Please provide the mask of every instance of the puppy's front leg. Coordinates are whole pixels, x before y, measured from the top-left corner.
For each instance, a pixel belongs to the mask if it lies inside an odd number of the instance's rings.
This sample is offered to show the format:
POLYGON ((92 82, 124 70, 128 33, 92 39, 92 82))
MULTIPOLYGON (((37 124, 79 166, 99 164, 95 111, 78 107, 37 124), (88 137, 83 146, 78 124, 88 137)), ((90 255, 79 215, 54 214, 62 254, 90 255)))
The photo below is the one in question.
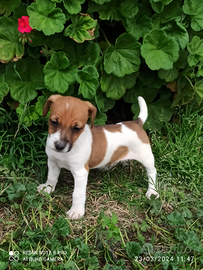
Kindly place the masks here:
POLYGON ((38 186, 37 189, 39 192, 43 190, 49 194, 55 190, 55 187, 57 183, 59 174, 60 174, 60 170, 61 170, 55 162, 49 158, 48 159, 48 175, 47 182, 38 186))
POLYGON ((87 181, 88 177, 88 173, 86 169, 84 168, 76 172, 74 171, 72 171, 72 172, 74 179, 74 183, 73 200, 71 209, 67 212, 67 215, 72 219, 79 219, 84 215, 85 211, 86 192, 87 181))

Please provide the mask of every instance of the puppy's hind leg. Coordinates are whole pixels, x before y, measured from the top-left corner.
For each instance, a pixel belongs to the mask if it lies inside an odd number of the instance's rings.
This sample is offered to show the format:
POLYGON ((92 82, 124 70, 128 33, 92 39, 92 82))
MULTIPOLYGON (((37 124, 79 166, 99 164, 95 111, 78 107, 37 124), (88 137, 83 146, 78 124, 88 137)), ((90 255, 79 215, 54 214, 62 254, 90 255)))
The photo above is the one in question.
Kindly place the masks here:
POLYGON ((140 154, 138 159, 137 160, 142 163, 145 167, 147 171, 148 179, 149 183, 148 184, 148 189, 146 193, 146 196, 149 200, 151 196, 151 195, 155 195, 157 199, 159 196, 157 189, 158 187, 158 183, 156 178, 157 174, 156 167, 155 169, 154 162, 154 157, 151 148, 152 147, 148 144, 143 144, 141 154, 140 154))

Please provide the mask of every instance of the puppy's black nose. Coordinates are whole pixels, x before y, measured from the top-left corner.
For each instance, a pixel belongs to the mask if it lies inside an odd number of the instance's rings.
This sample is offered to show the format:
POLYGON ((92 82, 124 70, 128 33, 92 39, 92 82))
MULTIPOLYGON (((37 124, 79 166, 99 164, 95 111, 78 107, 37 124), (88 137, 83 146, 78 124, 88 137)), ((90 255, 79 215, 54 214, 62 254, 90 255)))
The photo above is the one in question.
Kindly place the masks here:
POLYGON ((63 141, 59 141, 61 142, 55 142, 55 146, 56 150, 61 151, 66 147, 67 142, 63 141))

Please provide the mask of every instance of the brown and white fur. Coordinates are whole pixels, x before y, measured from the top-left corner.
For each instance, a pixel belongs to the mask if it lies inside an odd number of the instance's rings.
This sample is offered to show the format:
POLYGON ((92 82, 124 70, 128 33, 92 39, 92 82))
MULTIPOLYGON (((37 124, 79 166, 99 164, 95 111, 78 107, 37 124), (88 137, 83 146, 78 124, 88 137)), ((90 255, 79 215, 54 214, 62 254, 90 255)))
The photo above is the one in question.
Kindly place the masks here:
POLYGON ((133 121, 122 122, 114 125, 94 126, 93 124, 97 109, 89 102, 85 101, 69 96, 65 97, 58 95, 52 95, 46 102, 43 109, 43 117, 51 110, 49 121, 49 132, 46 145, 46 151, 48 158, 48 175, 47 182, 37 187, 38 191, 43 190, 48 193, 54 191, 57 183, 61 168, 65 168, 71 171, 74 178, 74 186, 72 207, 66 214, 72 219, 79 219, 85 214, 86 189, 89 169, 103 167, 107 165, 113 165, 120 161, 132 159, 139 161, 144 165, 147 171, 149 183, 148 190, 145 197, 150 198, 153 193, 158 199, 159 195, 155 187, 156 179, 156 170, 154 164, 154 157, 152 153, 148 137, 142 126, 146 120, 148 115, 147 108, 145 101, 142 97, 138 97, 140 109, 139 117, 133 121), (91 115, 91 125, 86 124, 87 120, 91 115))

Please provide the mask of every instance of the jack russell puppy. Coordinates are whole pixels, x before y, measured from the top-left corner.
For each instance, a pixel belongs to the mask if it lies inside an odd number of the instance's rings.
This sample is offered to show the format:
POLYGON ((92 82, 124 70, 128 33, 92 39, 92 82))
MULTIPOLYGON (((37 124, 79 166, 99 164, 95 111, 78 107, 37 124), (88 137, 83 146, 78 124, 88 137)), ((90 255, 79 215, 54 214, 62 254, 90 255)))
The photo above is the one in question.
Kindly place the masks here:
POLYGON ((156 189, 156 170, 154 164, 154 159, 147 134, 142 127, 147 118, 148 113, 145 101, 142 97, 138 97, 140 112, 138 118, 133 121, 122 122, 114 125, 94 126, 94 120, 97 109, 90 102, 81 100, 77 98, 69 96, 65 97, 58 95, 51 95, 45 103, 43 110, 43 116, 46 116, 50 109, 49 127, 48 132, 49 132, 46 145, 46 153, 48 157, 48 175, 47 182, 38 186, 38 191, 44 191, 48 193, 54 191, 57 183, 61 168, 70 170, 74 178, 74 186, 72 207, 66 214, 72 219, 79 219, 85 214, 86 189, 89 169, 103 167, 107 165, 112 166, 120 161, 132 159, 139 161, 144 165, 147 171, 149 183, 146 197, 150 199, 152 193, 158 199, 159 195, 156 189), (87 120, 91 115, 91 125, 86 124, 87 120))

